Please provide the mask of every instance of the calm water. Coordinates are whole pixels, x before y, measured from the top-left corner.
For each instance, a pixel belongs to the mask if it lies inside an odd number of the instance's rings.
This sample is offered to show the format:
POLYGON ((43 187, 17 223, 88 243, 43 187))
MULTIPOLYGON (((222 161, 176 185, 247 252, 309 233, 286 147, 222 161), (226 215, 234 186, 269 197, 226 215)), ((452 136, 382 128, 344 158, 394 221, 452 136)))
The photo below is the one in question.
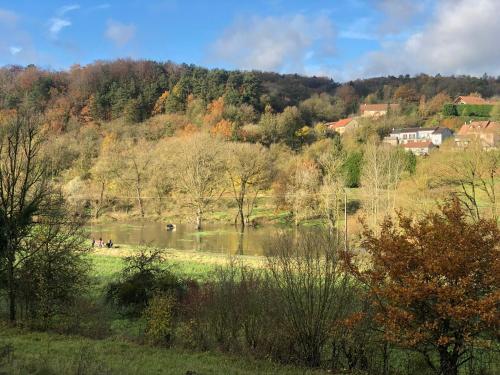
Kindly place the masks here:
POLYGON ((110 238, 116 244, 138 245, 142 244, 164 248, 172 248, 180 250, 191 250, 224 253, 229 254, 263 255, 266 241, 278 231, 289 230, 298 231, 314 230, 310 228, 289 229, 273 226, 265 226, 258 228, 247 228, 242 235, 238 229, 230 225, 206 224, 201 232, 193 230, 193 225, 179 224, 174 231, 167 231, 165 224, 157 222, 125 222, 93 225, 89 227, 91 238, 97 239, 102 238, 106 243, 110 238))

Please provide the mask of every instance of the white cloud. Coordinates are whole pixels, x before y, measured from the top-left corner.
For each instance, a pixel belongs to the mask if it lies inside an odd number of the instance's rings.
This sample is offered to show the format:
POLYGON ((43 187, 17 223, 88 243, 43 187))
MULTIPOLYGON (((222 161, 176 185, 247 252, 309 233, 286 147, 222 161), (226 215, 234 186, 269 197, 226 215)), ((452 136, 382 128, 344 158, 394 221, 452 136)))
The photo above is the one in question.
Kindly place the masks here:
POLYGON ((49 32, 52 38, 56 39, 57 38, 60 31, 64 28, 72 25, 71 21, 70 21, 66 19, 59 18, 55 17, 57 18, 51 18, 49 21, 49 32))
POLYGON ((15 56, 16 55, 22 51, 22 47, 16 46, 11 46, 10 45, 9 50, 11 54, 11 55, 15 56))
POLYGON ((63 6, 57 10, 57 15, 61 17, 65 15, 66 13, 71 11, 80 9, 80 5, 76 4, 71 4, 73 5, 69 5, 63 6))
POLYGON ((500 33, 500 23, 497 18, 500 13, 500 0, 441 0, 429 21, 420 31, 413 33, 402 42, 385 43, 380 51, 369 53, 361 63, 358 71, 353 74, 367 76, 391 74, 417 74, 422 72, 432 74, 464 74, 481 75, 485 72, 496 75, 500 75, 500 50, 498 40, 500 33))
POLYGON ((92 7, 88 8, 89 11, 93 11, 109 9, 112 6, 108 3, 103 3, 92 7))
POLYGON ((125 46, 126 44, 134 38, 136 31, 135 25, 131 24, 125 24, 112 20, 108 20, 107 27, 105 31, 105 36, 115 44, 116 46, 121 47, 125 46))
POLYGON ((390 33, 399 33, 402 29, 406 29, 411 20, 417 15, 425 10, 427 4, 427 0, 421 0, 417 2, 413 0, 376 0, 375 3, 376 8, 380 10, 384 15, 384 21, 379 25, 378 30, 381 34, 390 33))
POLYGON ((211 58, 217 62, 231 65, 237 68, 294 72, 304 72, 306 66, 309 59, 321 60, 328 56, 333 54, 334 44, 334 29, 330 20, 326 16, 308 17, 299 14, 294 16, 268 17, 258 17, 238 18, 210 48, 211 58))

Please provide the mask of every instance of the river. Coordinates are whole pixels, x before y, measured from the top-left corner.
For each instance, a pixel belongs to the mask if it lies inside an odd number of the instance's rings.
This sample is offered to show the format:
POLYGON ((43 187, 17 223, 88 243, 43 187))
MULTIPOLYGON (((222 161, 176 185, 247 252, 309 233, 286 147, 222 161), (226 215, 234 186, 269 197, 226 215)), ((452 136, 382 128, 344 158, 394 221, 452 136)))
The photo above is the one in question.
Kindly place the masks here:
POLYGON ((230 254, 253 255, 264 255, 266 244, 271 237, 280 231, 305 231, 316 230, 310 227, 290 228, 270 225, 257 228, 246 228, 243 233, 237 228, 231 225, 213 224, 206 224, 202 231, 196 231, 191 224, 178 224, 174 231, 168 231, 165 224, 158 222, 115 222, 117 223, 93 224, 87 228, 91 237, 97 240, 101 238, 106 242, 111 239, 115 245, 144 245, 181 250, 192 250, 230 254))

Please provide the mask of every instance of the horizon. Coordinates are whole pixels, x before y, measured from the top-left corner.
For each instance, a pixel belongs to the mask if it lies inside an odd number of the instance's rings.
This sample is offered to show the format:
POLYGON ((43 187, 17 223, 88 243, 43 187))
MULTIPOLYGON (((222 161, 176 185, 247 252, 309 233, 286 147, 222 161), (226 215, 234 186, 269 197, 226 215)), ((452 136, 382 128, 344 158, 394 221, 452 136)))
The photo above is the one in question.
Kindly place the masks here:
POLYGON ((494 19, 500 12, 500 2, 493 0, 426 0, 416 4, 409 0, 350 0, 345 2, 320 0, 311 4, 304 4, 300 1, 264 0, 242 4, 223 1, 207 4, 199 0, 184 4, 176 0, 156 1, 145 4, 132 0, 123 2, 111 1, 65 2, 50 0, 42 4, 23 0, 12 5, 0 0, 0 30, 4 36, 0 44, 0 66, 33 64, 48 70, 67 70, 73 65, 83 66, 100 61, 110 61, 118 59, 148 60, 231 70, 271 72, 330 78, 337 82, 388 76, 425 75, 492 77, 500 77, 500 50, 495 48, 495 35, 500 35, 500 25, 494 19))

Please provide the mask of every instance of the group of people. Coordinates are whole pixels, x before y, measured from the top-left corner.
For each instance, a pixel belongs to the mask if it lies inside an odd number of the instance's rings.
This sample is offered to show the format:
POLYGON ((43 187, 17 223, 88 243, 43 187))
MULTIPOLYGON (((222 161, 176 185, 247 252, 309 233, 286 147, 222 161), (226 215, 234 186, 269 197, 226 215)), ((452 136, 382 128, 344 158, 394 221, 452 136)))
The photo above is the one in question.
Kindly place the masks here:
POLYGON ((111 239, 106 243, 105 244, 101 237, 100 239, 99 237, 99 241, 98 239, 97 243, 95 239, 92 239, 92 247, 96 247, 96 243, 98 248, 104 248, 102 247, 112 248, 114 244, 113 243, 111 239))

